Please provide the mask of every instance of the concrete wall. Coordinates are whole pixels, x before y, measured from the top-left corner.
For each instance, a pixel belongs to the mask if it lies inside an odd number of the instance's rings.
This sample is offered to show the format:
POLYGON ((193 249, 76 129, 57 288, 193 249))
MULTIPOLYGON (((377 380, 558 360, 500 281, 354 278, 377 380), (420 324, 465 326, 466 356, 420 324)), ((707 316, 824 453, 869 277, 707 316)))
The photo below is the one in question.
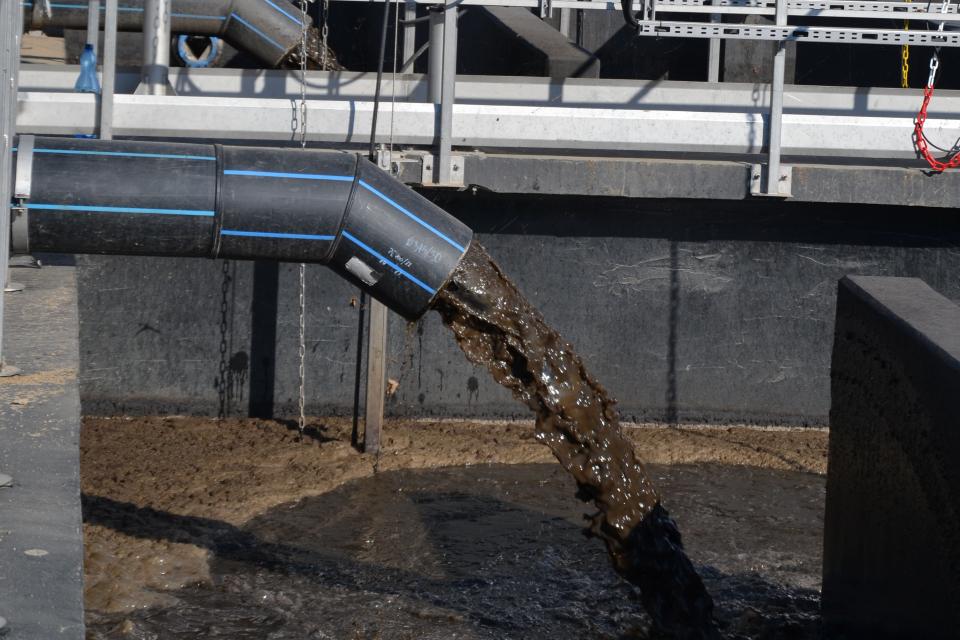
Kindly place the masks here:
POLYGON ((832 631, 846 638, 956 638, 960 617, 960 503, 957 498, 960 488, 960 421, 957 404, 960 393, 960 308, 917 279, 861 278, 844 279, 839 290, 832 374, 831 428, 824 539, 823 613, 832 631))
MULTIPOLYGON (((960 299, 960 221, 953 211, 759 202, 654 201, 433 192, 434 199, 466 221, 527 295, 578 349, 589 366, 618 399, 628 418, 663 420, 752 421, 764 423, 825 424, 829 405, 829 370, 837 280, 847 274, 908 275, 921 277, 953 300, 960 299)), ((81 257, 79 263, 83 400, 86 413, 216 413, 292 415, 296 396, 297 308, 296 266, 158 258, 81 257)), ((434 313, 410 327, 392 315, 388 375, 401 383, 386 407, 392 415, 527 416, 526 411, 479 370, 467 363, 434 313)), ((356 367, 357 291, 323 268, 308 268, 307 395, 312 413, 350 413, 356 367)))

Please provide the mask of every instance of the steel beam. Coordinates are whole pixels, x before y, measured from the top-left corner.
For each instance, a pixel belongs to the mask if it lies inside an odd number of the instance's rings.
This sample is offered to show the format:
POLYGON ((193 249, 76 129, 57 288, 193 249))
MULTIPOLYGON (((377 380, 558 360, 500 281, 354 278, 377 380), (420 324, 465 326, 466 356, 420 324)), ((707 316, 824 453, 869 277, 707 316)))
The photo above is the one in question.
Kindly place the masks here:
POLYGON ((13 139, 17 122, 18 96, 17 74, 19 67, 22 18, 22 5, 18 2, 0 2, 0 286, 0 369, 0 376, 15 374, 16 368, 5 364, 2 356, 3 352, 4 289, 8 283, 11 213, 11 178, 13 170, 13 139))
POLYGON ((451 183, 452 135, 454 124, 454 107, 456 98, 455 91, 457 63, 458 41, 457 0, 446 0, 444 15, 442 95, 439 131, 438 160, 439 169, 436 174, 439 185, 446 185, 451 183))
POLYGON ((104 35, 104 42, 100 108, 99 135, 101 139, 109 140, 113 137, 112 130, 114 95, 116 90, 116 59, 118 0, 105 0, 104 35))
MULTIPOLYGON (((582 108, 529 105, 457 104, 453 106, 452 138, 460 147, 513 150, 530 153, 542 150, 589 152, 602 156, 616 151, 662 156, 717 155, 755 161, 764 150, 765 107, 742 111, 624 108, 582 108)), ((114 136, 127 136, 269 141, 291 141, 289 101, 283 99, 158 97, 117 94, 114 109, 114 136)), ((859 115, 856 110, 833 112, 813 109, 798 113, 784 112, 782 154, 797 161, 820 162, 852 159, 917 163, 911 136, 913 113, 859 115)), ((96 101, 93 95, 25 92, 20 94, 18 130, 29 133, 66 135, 96 132, 96 101)), ((313 124, 308 138, 312 143, 361 144, 368 140, 373 102, 356 100, 321 100, 308 102, 308 118, 313 124)), ((434 104, 396 103, 394 121, 394 143, 430 147, 436 140, 434 104)), ((936 141, 951 141, 960 137, 960 120, 932 115, 926 125, 926 134, 936 141)))
MULTIPOLYGON (((456 95, 458 104, 634 109, 669 111, 762 112, 770 108, 770 86, 750 83, 725 83, 718 87, 699 82, 656 81, 573 78, 553 81, 548 78, 480 76, 457 76, 456 95)), ((918 106, 917 91, 897 88, 865 88, 785 85, 785 113, 877 117, 914 117, 918 106)), ((203 69, 172 68, 169 75, 179 94, 183 98, 244 97, 300 99, 300 87, 298 73, 270 70, 203 69)), ((375 74, 359 72, 316 72, 307 73, 307 96, 309 101, 369 101, 374 95, 375 74)), ((21 92, 55 92, 72 93, 79 67, 64 65, 22 65, 19 79, 21 92)), ((396 99, 400 103, 429 101, 427 76, 420 74, 397 74, 396 99)), ((939 91, 930 108, 931 117, 951 118, 960 112, 960 91, 939 91)), ((117 70, 116 89, 118 93, 132 93, 139 82, 139 74, 135 70, 121 68, 117 70)), ((392 77, 384 76, 384 92, 393 94, 392 77)))
POLYGON ((144 8, 143 33, 143 60, 141 84, 139 91, 147 95, 166 95, 171 92, 168 78, 169 68, 171 32, 170 17, 171 13, 170 0, 146 0, 144 8))

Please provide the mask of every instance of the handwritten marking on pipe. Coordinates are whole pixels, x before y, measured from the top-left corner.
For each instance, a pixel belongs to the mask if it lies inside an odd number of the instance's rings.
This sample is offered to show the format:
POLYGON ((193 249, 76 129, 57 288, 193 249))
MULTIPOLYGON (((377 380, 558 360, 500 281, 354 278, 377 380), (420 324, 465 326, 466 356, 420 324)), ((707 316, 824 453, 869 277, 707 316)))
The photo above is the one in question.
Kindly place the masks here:
POLYGON ((87 155, 117 157, 152 158, 167 159, 178 159, 208 161, 214 161, 217 159, 213 156, 204 156, 177 154, 107 151, 64 149, 43 149, 35 148, 34 153, 65 155, 87 155))
POLYGON ((396 272, 402 275, 432 295, 436 293, 436 290, 431 288, 424 282, 407 272, 398 265, 367 245, 344 229, 343 235, 354 244, 363 249, 371 255, 392 268, 396 272))
POLYGON ((32 210, 44 210, 86 212, 115 213, 152 214, 209 217, 214 217, 215 212, 211 210, 167 209, 87 205, 74 205, 29 203, 25 207, 32 210))
POLYGON ((296 179, 353 182, 354 176, 343 176, 327 174, 309 174, 278 172, 247 170, 238 170, 228 169, 223 172, 226 175, 280 178, 296 179))
POLYGON ((331 241, 336 238, 331 235, 320 235, 272 232, 251 231, 228 229, 222 229, 220 233, 224 236, 255 237, 287 239, 313 240, 316 241, 331 241))

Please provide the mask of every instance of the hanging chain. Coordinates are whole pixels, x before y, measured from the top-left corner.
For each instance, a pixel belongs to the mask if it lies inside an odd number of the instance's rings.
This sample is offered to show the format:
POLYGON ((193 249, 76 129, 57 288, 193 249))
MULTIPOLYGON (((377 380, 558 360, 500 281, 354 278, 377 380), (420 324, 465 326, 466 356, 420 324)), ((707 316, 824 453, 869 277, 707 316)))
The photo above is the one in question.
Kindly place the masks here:
MULTIPOLYGON (((915 121, 914 139, 918 152, 926 161, 933 171, 939 172, 960 166, 960 155, 955 151, 944 161, 933 158, 923 131, 927 116, 927 111, 933 95, 936 77, 939 66, 939 50, 935 49, 930 59, 928 80, 924 90, 923 100, 915 121)), ((946 14, 949 7, 950 0, 943 0, 941 7, 941 14, 946 14)), ((943 31, 945 22, 939 22, 938 31, 943 31)))
MULTIPOLYGON (((298 289, 299 308, 298 377, 299 382, 298 395, 298 431, 302 441, 305 425, 305 316, 306 312, 305 297, 305 264, 300 262, 298 289)), ((306 94, 307 86, 306 80, 308 36, 308 15, 307 8, 310 0, 300 0, 301 18, 301 35, 299 59, 300 63, 300 142, 302 150, 306 148, 307 134, 307 98, 306 94)), ((323 56, 325 64, 326 51, 324 42, 323 56)))
POLYGON ((328 20, 330 5, 329 0, 323 0, 322 4, 321 29, 321 68, 325 70, 328 68, 328 37, 329 31, 328 24, 328 20))
MULTIPOLYGON (((910 53, 909 48, 909 44, 903 44, 901 47, 901 88, 909 88, 909 59, 910 53)), ((910 21, 905 18, 903 27, 904 31, 909 31, 910 25, 910 21)), ((911 0, 907 0, 908 3, 913 1, 911 0)))

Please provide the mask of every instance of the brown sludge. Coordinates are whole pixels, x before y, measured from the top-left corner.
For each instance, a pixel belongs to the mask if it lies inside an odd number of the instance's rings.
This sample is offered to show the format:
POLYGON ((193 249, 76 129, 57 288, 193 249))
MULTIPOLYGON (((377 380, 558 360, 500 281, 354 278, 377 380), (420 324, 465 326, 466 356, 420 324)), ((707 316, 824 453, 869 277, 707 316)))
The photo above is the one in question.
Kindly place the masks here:
POLYGON ((465 255, 447 287, 440 292, 434 307, 454 333, 462 350, 472 362, 485 366, 496 380, 536 413, 536 438, 550 448, 563 467, 576 479, 579 499, 593 502, 598 510, 590 519, 588 532, 604 541, 615 569, 628 580, 640 587, 642 600, 654 623, 655 632, 677 638, 719 638, 712 618, 713 602, 684 552, 679 531, 660 501, 658 494, 621 429, 613 401, 598 382, 592 378, 573 349, 527 301, 476 241, 465 255))

